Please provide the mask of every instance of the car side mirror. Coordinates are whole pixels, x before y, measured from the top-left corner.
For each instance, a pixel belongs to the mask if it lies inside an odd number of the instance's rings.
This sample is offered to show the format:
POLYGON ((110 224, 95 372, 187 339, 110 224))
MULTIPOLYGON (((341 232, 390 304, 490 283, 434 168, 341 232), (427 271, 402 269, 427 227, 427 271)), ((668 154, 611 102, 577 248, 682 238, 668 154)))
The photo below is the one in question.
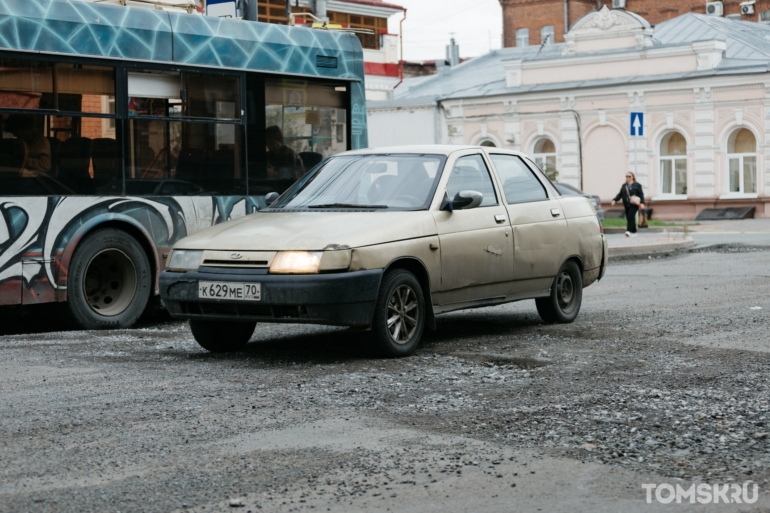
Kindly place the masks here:
POLYGON ((454 198, 450 201, 446 193, 440 209, 443 211, 464 210, 469 210, 477 207, 483 202, 483 194, 477 191, 468 190, 464 190, 457 193, 454 198))
POLYGON ((276 192, 270 192, 265 196, 265 200, 268 207, 278 199, 280 195, 276 192))

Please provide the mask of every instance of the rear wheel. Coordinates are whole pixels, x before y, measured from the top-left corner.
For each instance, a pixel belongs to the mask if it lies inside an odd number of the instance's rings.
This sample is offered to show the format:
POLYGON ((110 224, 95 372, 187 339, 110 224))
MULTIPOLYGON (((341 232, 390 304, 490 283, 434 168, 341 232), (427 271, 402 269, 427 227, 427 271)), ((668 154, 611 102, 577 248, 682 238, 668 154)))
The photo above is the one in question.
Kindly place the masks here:
POLYGON ((146 307, 152 287, 152 274, 148 258, 139 242, 124 231, 113 229, 103 229, 88 235, 76 249, 68 270, 68 304, 71 314, 81 326, 87 329, 103 329, 126 328, 134 324, 146 307))
POLYGON ((381 353, 385 355, 398 357, 411 355, 417 348, 422 336, 425 320, 425 302, 421 286, 413 274, 406 270, 398 269, 387 273, 384 277, 376 303, 372 328, 372 333, 376 344, 381 353))
POLYGON ((251 338, 256 327, 256 322, 234 322, 222 321, 190 320, 190 327, 194 337, 200 346, 209 351, 218 353, 235 352, 243 349, 247 344, 251 338))
POLYGON ((572 323, 578 315, 582 302, 582 275, 579 267, 573 260, 564 263, 556 277, 549 297, 535 299, 538 312, 543 321, 547 323, 572 323))

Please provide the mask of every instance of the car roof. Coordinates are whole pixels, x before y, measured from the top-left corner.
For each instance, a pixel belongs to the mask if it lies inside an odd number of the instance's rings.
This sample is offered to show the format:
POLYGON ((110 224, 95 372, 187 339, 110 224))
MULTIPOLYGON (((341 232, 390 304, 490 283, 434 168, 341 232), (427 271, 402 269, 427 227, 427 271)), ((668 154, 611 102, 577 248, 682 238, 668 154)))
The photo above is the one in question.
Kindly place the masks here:
POLYGON ((381 147, 363 149, 344 152, 338 155, 355 155, 378 154, 436 154, 448 156, 454 152, 466 150, 481 150, 490 153, 502 153, 516 155, 523 155, 523 153, 517 151, 501 148, 467 145, 405 145, 401 146, 381 147))

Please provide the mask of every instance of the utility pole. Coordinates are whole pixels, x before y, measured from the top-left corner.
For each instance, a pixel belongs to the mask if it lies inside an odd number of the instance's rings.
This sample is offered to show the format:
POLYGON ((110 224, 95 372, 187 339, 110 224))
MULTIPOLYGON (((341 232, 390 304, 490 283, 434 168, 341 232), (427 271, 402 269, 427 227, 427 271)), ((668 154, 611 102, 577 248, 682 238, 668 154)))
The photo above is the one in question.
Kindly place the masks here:
POLYGON ((291 24, 291 0, 287 0, 285 1, 286 11, 286 16, 287 24, 291 24))

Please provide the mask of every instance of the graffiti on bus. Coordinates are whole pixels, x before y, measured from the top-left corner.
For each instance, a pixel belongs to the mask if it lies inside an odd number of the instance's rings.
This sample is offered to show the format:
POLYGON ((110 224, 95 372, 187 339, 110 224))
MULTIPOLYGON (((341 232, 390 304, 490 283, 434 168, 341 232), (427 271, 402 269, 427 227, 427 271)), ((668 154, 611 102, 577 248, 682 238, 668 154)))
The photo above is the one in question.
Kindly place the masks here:
POLYGON ((144 231, 159 250, 167 249, 183 237, 222 222, 253 213, 263 206, 264 198, 239 196, 135 197, 0 197, 0 305, 37 303, 61 300, 66 296, 60 292, 66 291, 66 252, 72 249, 83 234, 105 222, 124 221, 144 231))

